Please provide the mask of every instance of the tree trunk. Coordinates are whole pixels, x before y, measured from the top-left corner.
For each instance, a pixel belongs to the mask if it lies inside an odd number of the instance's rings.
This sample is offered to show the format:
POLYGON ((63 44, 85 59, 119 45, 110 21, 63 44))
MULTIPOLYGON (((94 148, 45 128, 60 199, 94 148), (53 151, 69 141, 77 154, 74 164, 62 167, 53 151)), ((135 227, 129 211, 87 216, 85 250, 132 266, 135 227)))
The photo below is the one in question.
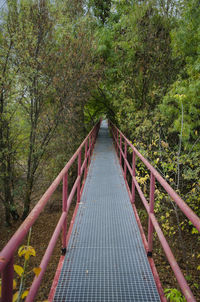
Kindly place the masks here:
POLYGON ((6 226, 11 226, 11 219, 10 208, 8 204, 4 199, 3 201, 5 213, 5 218, 6 226))
POLYGON ((26 196, 24 202, 24 207, 22 217, 21 219, 23 220, 26 219, 27 215, 28 216, 30 209, 31 197, 30 199, 30 194, 27 190, 26 196))
POLYGON ((1 157, 0 159, 1 163, 0 176, 2 180, 2 184, 3 186, 2 191, 4 196, 2 197, 5 210, 5 213, 6 223, 9 227, 11 224, 11 214, 14 220, 18 220, 19 216, 15 207, 12 192, 12 183, 13 167, 11 163, 12 149, 11 151, 9 147, 10 137, 9 125, 8 123, 4 118, 3 114, 5 105, 4 102, 3 94, 1 94, 0 101, 0 111, 2 119, 1 118, 0 127, 0 149, 1 157))
POLYGON ((22 219, 23 220, 28 216, 30 209, 31 200, 32 186, 32 182, 29 178, 29 180, 27 180, 27 186, 24 202, 24 206, 23 210, 22 219))

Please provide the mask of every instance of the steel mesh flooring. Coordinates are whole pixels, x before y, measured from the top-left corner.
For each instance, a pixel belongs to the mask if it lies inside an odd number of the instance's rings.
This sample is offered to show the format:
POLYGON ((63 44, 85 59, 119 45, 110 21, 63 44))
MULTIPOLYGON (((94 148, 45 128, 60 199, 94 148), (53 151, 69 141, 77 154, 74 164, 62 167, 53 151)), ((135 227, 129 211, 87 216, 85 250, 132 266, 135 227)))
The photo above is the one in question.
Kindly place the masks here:
POLYGON ((103 121, 99 134, 82 197, 68 246, 68 248, 54 298, 55 302, 62 302, 66 301, 71 302, 86 302, 107 301, 111 302, 122 301, 148 302, 160 300, 139 231, 130 202, 123 177, 108 130, 106 122, 103 121))

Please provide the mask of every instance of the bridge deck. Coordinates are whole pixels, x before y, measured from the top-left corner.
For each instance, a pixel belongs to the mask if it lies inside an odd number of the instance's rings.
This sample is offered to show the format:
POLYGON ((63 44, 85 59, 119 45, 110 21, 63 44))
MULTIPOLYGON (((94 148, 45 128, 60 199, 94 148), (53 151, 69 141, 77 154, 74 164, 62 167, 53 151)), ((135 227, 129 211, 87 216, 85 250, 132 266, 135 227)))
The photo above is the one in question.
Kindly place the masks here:
POLYGON ((103 121, 99 134, 92 158, 90 167, 70 239, 67 251, 54 298, 54 302, 79 302, 102 302, 107 301, 112 302, 123 301, 148 302, 160 300, 146 254, 131 204, 118 160, 108 131, 107 124, 103 121))

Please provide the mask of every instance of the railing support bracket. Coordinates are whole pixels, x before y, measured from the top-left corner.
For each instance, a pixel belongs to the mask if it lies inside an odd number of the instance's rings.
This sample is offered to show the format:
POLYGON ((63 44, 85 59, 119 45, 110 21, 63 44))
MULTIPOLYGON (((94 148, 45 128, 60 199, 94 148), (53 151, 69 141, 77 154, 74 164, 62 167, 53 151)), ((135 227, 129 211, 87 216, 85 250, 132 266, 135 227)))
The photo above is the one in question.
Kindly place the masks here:
POLYGON ((147 253, 147 257, 153 258, 152 257, 153 255, 151 251, 148 251, 147 253))
POLYGON ((62 256, 66 256, 65 255, 67 251, 67 249, 65 248, 61 248, 61 252, 62 256))

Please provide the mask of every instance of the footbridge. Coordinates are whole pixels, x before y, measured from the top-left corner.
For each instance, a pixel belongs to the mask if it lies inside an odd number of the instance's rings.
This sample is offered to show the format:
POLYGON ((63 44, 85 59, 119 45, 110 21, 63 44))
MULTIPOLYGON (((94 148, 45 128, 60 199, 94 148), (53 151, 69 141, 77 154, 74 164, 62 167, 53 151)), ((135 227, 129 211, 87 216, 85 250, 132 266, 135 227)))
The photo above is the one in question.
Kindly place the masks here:
POLYGON ((200 220, 146 159, 142 156, 117 127, 110 122, 103 121, 98 123, 91 131, 73 156, 60 173, 15 234, 2 251, 0 255, 0 270, 2 274, 2 302, 11 302, 13 295, 13 262, 14 254, 52 195, 62 181, 63 185, 62 213, 40 265, 41 271, 34 280, 25 301, 35 301, 38 290, 60 232, 62 232, 62 254, 49 295, 48 301, 55 302, 126 302, 130 301, 141 302, 153 302, 166 301, 158 274, 152 257, 153 241, 153 233, 156 232, 171 267, 180 286, 181 290, 187 301, 196 301, 178 265, 154 213, 154 196, 156 181, 160 184, 195 227, 200 231, 200 220), (148 201, 136 178, 136 157, 144 163, 150 174, 150 193, 148 201), (148 237, 146 238, 141 225, 135 204, 136 189, 148 213, 148 237), (68 193, 68 171, 73 164, 77 164, 77 177, 71 191, 68 193), (67 231, 67 215, 74 196, 78 199, 69 230, 67 231), (131 163, 128 155, 128 148, 131 149, 131 163), (128 172, 132 182, 126 180, 128 172))

